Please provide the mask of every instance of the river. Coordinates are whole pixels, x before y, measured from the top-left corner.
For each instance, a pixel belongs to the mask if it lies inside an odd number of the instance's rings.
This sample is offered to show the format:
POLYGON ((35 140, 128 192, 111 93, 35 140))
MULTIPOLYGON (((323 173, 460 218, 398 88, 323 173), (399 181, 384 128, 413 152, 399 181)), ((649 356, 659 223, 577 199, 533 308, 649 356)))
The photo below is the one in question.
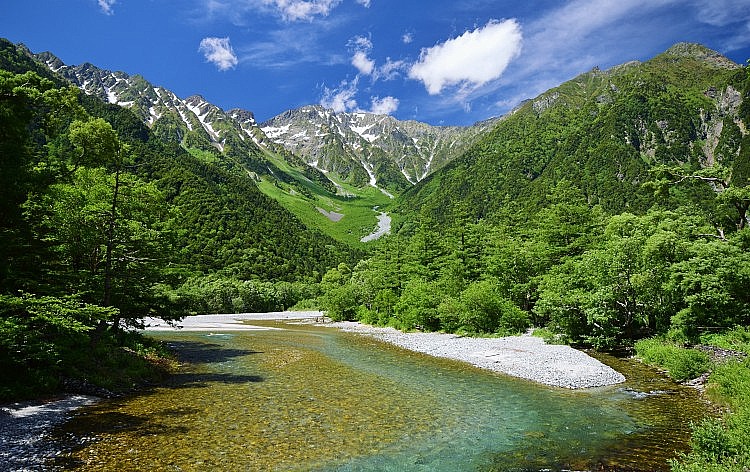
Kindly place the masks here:
POLYGON ((639 364, 603 356, 629 377, 627 384, 577 391, 548 387, 471 367, 461 362, 439 359, 397 348, 366 337, 313 326, 273 324, 283 330, 230 332, 153 332, 148 334, 168 342, 178 352, 183 368, 164 385, 126 398, 109 400, 84 409, 55 433, 57 438, 73 450, 55 463, 66 470, 244 470, 391 471, 522 470, 669 470, 665 461, 686 448, 689 422, 699 417, 703 408, 694 391, 672 383, 639 364))
POLYGON ((360 242, 369 242, 380 238, 385 235, 389 234, 391 230, 391 217, 387 213, 378 211, 378 207, 377 206, 372 209, 378 213, 377 219, 378 221, 378 226, 372 233, 361 238, 360 242))

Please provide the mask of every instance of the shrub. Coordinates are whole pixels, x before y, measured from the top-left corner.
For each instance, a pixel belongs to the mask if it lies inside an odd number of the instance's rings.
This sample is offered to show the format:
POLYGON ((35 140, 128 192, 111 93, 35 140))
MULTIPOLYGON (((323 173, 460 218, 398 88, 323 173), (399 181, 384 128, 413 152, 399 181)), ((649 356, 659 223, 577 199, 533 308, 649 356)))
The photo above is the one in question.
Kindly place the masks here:
POLYGON ((666 369, 670 376, 677 381, 681 381, 697 377, 708 370, 710 366, 710 360, 707 354, 696 350, 684 348, 656 338, 640 340, 635 345, 636 354, 647 363, 653 365, 666 369))
POLYGON ((720 418, 709 418, 694 426, 691 442, 692 450, 689 454, 683 455, 677 461, 672 461, 672 470, 676 472, 744 472, 750 469, 750 358, 743 361, 731 361, 717 365, 710 378, 711 391, 716 401, 728 406, 729 410, 720 418))
POLYGON ((507 299, 501 299, 499 306, 501 311, 498 332, 509 335, 514 334, 519 334, 525 331, 530 325, 530 317, 528 313, 520 309, 511 301, 507 299))

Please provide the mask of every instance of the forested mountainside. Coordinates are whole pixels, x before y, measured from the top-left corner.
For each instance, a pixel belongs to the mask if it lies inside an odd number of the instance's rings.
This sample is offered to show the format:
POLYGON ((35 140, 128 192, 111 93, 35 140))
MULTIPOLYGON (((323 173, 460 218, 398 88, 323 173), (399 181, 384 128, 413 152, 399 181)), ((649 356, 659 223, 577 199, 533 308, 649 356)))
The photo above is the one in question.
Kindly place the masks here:
POLYGON ((69 67, 50 52, 33 54, 22 46, 20 47, 52 71, 68 80, 89 95, 97 97, 103 101, 129 109, 161 140, 179 144, 200 159, 214 163, 238 175, 269 176, 286 181, 292 180, 285 172, 277 167, 272 157, 279 154, 290 165, 301 169, 308 178, 332 189, 334 185, 319 171, 306 165, 299 159, 268 139, 256 122, 252 112, 239 109, 225 111, 207 101, 198 94, 182 100, 171 91, 148 82, 142 76, 104 70, 89 63, 69 67))
MULTIPOLYGON (((648 172, 658 166, 678 166, 686 173, 718 166, 730 173, 725 176, 735 186, 745 186, 750 175, 750 147, 747 143, 747 116, 750 106, 743 98, 744 69, 701 45, 679 44, 645 63, 630 62, 606 71, 594 69, 521 105, 461 157, 447 165, 443 171, 426 179, 404 195, 397 207, 406 215, 428 214, 437 221, 449 223, 461 218, 492 219, 507 206, 515 204, 533 212, 552 202, 547 198, 551 188, 564 178, 581 190, 587 203, 613 213, 625 211, 643 212, 655 203, 652 189, 641 185, 654 177, 648 172)), ((673 200, 673 207, 687 202, 678 198, 673 200)))
POLYGON ((62 78, 39 66, 25 49, 4 41, 0 42, 0 182, 5 196, 0 207, 0 316, 2 331, 0 342, 0 398, 22 385, 54 389, 66 376, 97 375, 85 369, 106 372, 108 364, 99 365, 90 349, 103 349, 119 336, 119 327, 151 314, 175 319, 191 312, 283 309, 310 295, 311 286, 328 268, 356 260, 361 255, 304 224, 269 197, 260 192, 252 178, 190 154, 176 143, 162 140, 129 110, 83 94, 62 78))
POLYGON ((608 349, 633 349, 641 359, 665 369, 675 380, 695 379, 713 370, 709 378, 711 397, 727 408, 720 418, 710 418, 694 426, 691 452, 672 462, 672 471, 738 471, 750 468, 750 242, 750 78, 747 69, 698 44, 678 44, 648 62, 626 64, 607 71, 592 70, 521 105, 457 159, 431 175, 397 199, 392 208, 399 213, 395 232, 370 256, 353 267, 343 265, 327 272, 321 282, 320 303, 334 319, 350 319, 404 329, 500 335, 521 333, 530 328, 548 341, 608 349), (737 360, 713 362, 705 351, 735 353, 737 360))
POLYGON ((307 177, 335 193, 334 182, 349 183, 355 187, 376 186, 392 193, 400 193, 464 151, 477 136, 491 127, 495 120, 489 120, 470 127, 437 127, 413 121, 399 121, 390 116, 367 113, 337 113, 319 106, 310 106, 288 111, 259 125, 250 111, 235 109, 226 112, 197 95, 182 99, 169 90, 150 84, 142 76, 104 70, 88 63, 75 66, 66 65, 49 51, 33 55, 38 60, 79 87, 87 94, 132 110, 160 139, 181 144, 196 156, 222 163, 228 169, 241 173, 248 172, 293 184, 295 178, 287 174, 285 166, 277 166, 274 156, 280 157, 307 177))
POLYGON ((588 72, 520 106, 460 157, 415 186, 395 202, 393 209, 400 214, 398 233, 384 241, 376 253, 353 268, 336 268, 324 277, 324 305, 338 317, 431 330, 482 332, 517 332, 531 325, 544 326, 569 341, 605 346, 628 345, 645 336, 668 333, 696 342, 703 328, 722 329, 750 323, 750 266, 748 216, 750 201, 750 80, 745 69, 701 45, 679 44, 649 61, 588 72))
MULTIPOLYGON (((678 44, 649 61, 588 72, 525 103, 502 119, 473 128, 469 134, 450 129, 435 131, 372 115, 337 115, 309 106, 259 127, 249 111, 224 112, 197 96, 184 100, 135 76, 105 72, 88 65, 68 69, 50 54, 35 55, 3 39, 0 43, 0 186, 6 194, 0 202, 0 400, 59 390, 71 378, 106 386, 129 385, 149 372, 158 347, 123 329, 149 313, 171 320, 192 313, 278 310, 293 306, 324 309, 330 317, 401 328, 476 334, 516 334, 533 327, 548 340, 607 349, 634 348, 645 359, 661 364, 677 379, 695 378, 712 366, 706 354, 690 347, 708 343, 750 353, 750 80, 749 70, 698 44, 678 44), (367 253, 332 240, 278 204, 302 193, 309 211, 336 216, 332 209, 356 201, 351 184, 366 185, 368 190, 397 213, 393 234, 373 244, 367 253), (404 189, 419 181, 392 203, 379 189, 404 189), (444 155, 455 157, 430 175, 444 155), (302 156, 272 142, 269 135, 302 156)), ((750 467, 750 359, 715 366, 716 395, 729 406, 723 417, 696 426, 693 451, 674 470, 744 470, 750 467)), ((347 229, 357 241, 360 222, 347 229)))

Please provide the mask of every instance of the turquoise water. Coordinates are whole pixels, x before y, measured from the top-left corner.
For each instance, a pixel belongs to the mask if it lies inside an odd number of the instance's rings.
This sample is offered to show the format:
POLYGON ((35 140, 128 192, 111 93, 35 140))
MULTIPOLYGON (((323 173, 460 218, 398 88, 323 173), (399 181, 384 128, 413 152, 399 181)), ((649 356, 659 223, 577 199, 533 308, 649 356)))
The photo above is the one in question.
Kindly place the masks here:
POLYGON ((702 408, 694 393, 670 382, 642 366, 606 357, 631 379, 626 385, 576 391, 547 387, 470 367, 462 363, 439 359, 399 349, 365 337, 312 327, 293 327, 288 330, 226 333, 160 333, 153 335, 174 345, 185 365, 169 384, 130 398, 109 401, 83 411, 59 432, 75 449, 57 464, 68 469, 95 470, 288 470, 352 471, 561 470, 668 470, 666 460, 685 448, 689 421, 700 416, 702 408))

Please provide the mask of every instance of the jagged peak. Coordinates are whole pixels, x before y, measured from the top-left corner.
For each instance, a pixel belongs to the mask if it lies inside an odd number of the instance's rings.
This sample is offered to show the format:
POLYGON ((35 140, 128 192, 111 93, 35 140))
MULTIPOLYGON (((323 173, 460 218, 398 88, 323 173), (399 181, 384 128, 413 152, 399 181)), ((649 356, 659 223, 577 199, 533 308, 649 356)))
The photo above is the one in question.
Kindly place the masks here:
POLYGON ((250 111, 238 108, 235 108, 228 111, 227 114, 236 119, 243 121, 249 121, 254 123, 255 119, 254 114, 250 111))
POLYGON ((192 104, 194 103, 198 103, 203 104, 208 102, 202 95, 198 94, 195 94, 190 96, 185 99, 185 102, 188 102, 192 104))

